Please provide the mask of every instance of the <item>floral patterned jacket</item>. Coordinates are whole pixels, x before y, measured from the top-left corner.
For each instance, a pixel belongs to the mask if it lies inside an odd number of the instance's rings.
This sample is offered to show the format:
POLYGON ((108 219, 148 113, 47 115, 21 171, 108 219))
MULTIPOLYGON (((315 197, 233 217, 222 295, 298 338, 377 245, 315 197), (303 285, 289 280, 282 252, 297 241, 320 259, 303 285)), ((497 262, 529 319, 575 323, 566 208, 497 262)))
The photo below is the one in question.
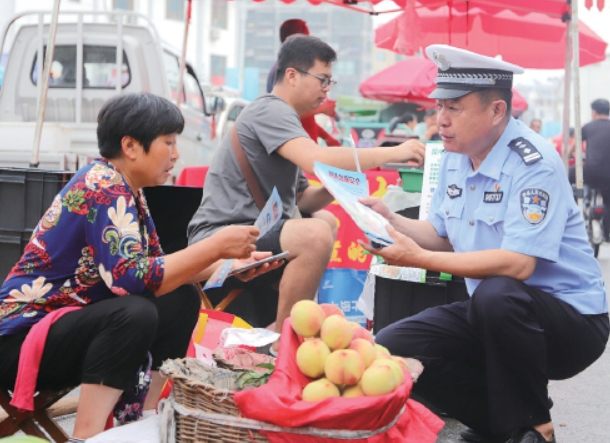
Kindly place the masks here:
POLYGON ((83 306, 106 299, 132 294, 149 296, 161 286, 164 273, 163 251, 142 192, 135 196, 121 174, 107 160, 99 159, 78 171, 73 178, 57 196, 35 229, 22 257, 7 277, 0 291, 0 335, 12 334, 27 330, 51 311, 67 306, 83 306))

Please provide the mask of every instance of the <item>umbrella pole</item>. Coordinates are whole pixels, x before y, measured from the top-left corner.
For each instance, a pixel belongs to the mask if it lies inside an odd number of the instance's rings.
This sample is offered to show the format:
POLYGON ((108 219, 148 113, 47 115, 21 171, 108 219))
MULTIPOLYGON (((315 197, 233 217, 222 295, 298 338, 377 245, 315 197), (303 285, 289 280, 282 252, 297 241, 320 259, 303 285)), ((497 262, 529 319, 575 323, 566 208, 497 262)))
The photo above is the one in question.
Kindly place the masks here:
POLYGON ((571 26, 571 21, 569 18, 565 20, 566 26, 566 37, 565 60, 564 87, 564 103, 563 114, 562 137, 562 157, 566 173, 569 173, 569 137, 571 92, 571 73, 572 49, 571 26))
MULTIPOLYGON (((39 102, 37 119, 33 144, 33 149, 29 166, 35 168, 39 166, 39 155, 42 130, 45 114, 48 89, 52 62, 53 60, 58 21, 59 8, 61 0, 55 0, 53 8, 45 57, 44 68, 42 76, 38 81, 42 81, 38 103, 39 102)), ((38 63, 42 63, 39 53, 38 63)))
POLYGON ((580 102, 580 93, 579 70, 580 66, 579 57, 579 40, 578 25, 579 21, 578 14, 578 1, 572 1, 572 39, 573 61, 574 106, 575 142, 575 173, 578 203, 582 212, 583 206, 583 161, 582 154, 580 102))

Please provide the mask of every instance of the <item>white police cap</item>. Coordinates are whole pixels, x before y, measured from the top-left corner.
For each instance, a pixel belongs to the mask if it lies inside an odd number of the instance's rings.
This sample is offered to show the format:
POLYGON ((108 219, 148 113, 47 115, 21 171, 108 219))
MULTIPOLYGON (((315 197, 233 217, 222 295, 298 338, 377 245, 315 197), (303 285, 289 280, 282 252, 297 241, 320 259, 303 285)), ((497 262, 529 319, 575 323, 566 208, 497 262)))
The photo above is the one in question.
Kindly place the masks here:
POLYGON ((428 97, 441 100, 458 98, 469 93, 489 88, 512 89, 513 74, 521 74, 525 71, 519 66, 462 49, 446 45, 437 44, 426 47, 426 54, 438 67, 438 76, 436 80, 437 87, 428 97))

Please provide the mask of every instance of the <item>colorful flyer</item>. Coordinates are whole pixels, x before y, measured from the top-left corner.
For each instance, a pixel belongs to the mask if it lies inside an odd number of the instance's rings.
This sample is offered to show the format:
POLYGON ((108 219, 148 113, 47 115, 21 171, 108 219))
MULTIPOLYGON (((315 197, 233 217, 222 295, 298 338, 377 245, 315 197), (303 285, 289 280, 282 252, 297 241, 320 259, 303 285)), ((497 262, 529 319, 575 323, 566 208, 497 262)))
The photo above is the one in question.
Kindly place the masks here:
MULTIPOLYGON (((263 208, 254 224, 259 230, 259 238, 263 236, 281 219, 283 212, 283 205, 277 189, 274 187, 270 197, 263 208)), ((233 266, 235 259, 229 259, 224 262, 223 265, 216 269, 216 270, 208 280, 203 290, 220 287, 221 287, 228 276, 233 266)))
POLYGON ((315 162, 314 165, 314 172, 320 181, 350 216, 371 242, 377 248, 376 244, 382 247, 392 245, 393 241, 385 228, 388 223, 385 218, 373 210, 359 202, 359 199, 368 196, 368 185, 365 174, 341 169, 315 162))

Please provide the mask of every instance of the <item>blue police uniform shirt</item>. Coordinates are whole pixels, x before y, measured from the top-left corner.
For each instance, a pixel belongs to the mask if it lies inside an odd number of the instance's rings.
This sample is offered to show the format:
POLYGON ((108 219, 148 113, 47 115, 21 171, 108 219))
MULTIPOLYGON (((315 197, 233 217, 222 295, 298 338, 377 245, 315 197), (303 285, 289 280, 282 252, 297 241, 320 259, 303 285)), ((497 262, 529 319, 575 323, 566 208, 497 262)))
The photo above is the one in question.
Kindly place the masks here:
MULTIPOLYGON (((576 203, 561 159, 552 145, 521 122, 511 118, 503 134, 477 170, 473 171, 470 159, 465 155, 446 152, 441 163, 438 186, 433 195, 428 218, 440 237, 448 237, 456 253, 495 249, 508 250, 538 258, 535 270, 525 283, 544 291, 570 304, 582 314, 599 314, 608 312, 608 304, 600 267, 589 245, 582 216, 576 203), (536 149, 543 158, 528 165, 519 153, 509 147, 509 142, 521 136, 531 144, 526 155, 535 155, 536 149)), ((466 279, 467 288, 471 295, 482 280, 466 279)))

